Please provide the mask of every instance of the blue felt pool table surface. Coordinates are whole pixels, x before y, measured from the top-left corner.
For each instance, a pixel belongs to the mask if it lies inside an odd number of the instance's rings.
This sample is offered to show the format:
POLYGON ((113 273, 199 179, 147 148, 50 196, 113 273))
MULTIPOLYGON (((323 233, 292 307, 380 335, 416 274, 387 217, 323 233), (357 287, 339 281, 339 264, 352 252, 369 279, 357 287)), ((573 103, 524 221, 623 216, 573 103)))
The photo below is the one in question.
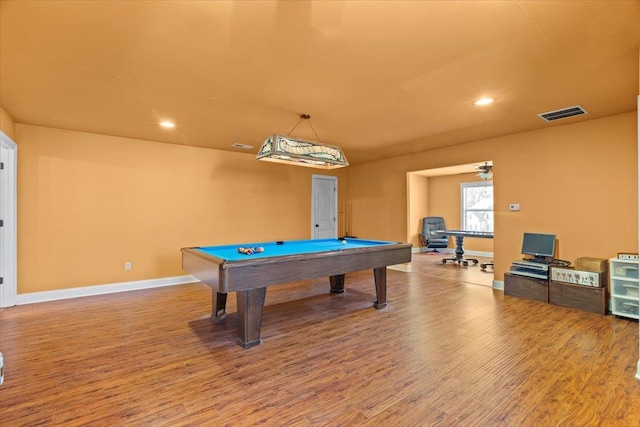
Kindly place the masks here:
POLYGON ((348 238, 342 239, 333 238, 329 239, 297 240, 284 241, 280 245, 276 241, 216 246, 211 246, 194 248, 208 255, 230 262, 252 259, 274 257, 292 255, 317 253, 386 245, 392 245, 397 242, 393 242, 348 238), (239 248, 254 248, 261 247, 265 250, 260 253, 254 253, 249 255, 237 252, 239 248), (342 244, 344 240, 347 244, 342 244))

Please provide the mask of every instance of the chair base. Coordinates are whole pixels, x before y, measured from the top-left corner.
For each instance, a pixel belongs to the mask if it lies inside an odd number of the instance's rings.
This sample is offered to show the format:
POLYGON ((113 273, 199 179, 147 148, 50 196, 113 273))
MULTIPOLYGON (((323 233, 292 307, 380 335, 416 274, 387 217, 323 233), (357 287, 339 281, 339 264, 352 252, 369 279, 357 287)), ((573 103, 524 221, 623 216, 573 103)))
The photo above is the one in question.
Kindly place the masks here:
POLYGON ((445 265, 447 261, 453 261, 458 263, 458 265, 462 265, 461 264, 465 267, 469 266, 469 262, 473 262, 473 265, 476 265, 480 262, 476 259, 470 258, 465 258, 453 257, 451 258, 446 258, 442 260, 443 265, 444 263, 445 265))
POLYGON ((494 267, 494 265, 493 261, 491 261, 489 262, 480 264, 481 269, 482 271, 486 271, 486 268, 489 266, 494 267))
POLYGON ((444 252, 442 252, 438 251, 438 248, 435 248, 431 249, 427 248, 427 250, 422 253, 431 254, 444 254, 444 252))

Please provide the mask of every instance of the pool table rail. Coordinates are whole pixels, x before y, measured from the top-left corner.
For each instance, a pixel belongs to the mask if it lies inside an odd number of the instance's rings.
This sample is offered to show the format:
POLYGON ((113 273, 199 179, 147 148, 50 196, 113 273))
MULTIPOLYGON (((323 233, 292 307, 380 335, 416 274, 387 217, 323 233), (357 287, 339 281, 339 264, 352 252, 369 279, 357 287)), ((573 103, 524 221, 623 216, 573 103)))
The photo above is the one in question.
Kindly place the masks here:
POLYGON ((379 268, 411 261, 411 244, 399 243, 390 248, 386 246, 374 246, 365 248, 341 250, 298 255, 297 254, 266 258, 251 259, 249 254, 246 260, 230 262, 202 252, 195 248, 183 248, 183 269, 211 287, 218 292, 227 293, 323 277, 330 277, 357 271, 379 268), (212 263, 220 265, 218 269, 211 269, 212 263))

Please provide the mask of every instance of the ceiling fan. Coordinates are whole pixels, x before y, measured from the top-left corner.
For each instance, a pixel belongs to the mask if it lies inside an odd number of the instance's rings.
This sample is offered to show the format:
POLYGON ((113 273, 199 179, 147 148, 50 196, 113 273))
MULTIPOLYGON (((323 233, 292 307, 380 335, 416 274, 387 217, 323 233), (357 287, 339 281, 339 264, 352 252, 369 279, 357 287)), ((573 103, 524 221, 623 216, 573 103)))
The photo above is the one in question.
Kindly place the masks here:
POLYGON ((485 162, 485 164, 478 167, 479 172, 480 171, 477 175, 479 177, 483 179, 483 180, 487 180, 491 178, 493 174, 492 172, 493 168, 493 166, 488 164, 488 162, 485 162))

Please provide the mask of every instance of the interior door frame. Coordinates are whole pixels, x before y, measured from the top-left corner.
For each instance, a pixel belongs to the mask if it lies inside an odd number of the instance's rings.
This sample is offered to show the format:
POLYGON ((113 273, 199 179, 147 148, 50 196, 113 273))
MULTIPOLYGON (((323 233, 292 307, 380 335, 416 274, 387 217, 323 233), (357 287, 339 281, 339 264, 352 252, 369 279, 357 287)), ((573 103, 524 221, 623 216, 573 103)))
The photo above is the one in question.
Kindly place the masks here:
POLYGON ((333 181, 334 186, 335 190, 334 195, 334 210, 333 214, 336 219, 334 222, 334 234, 337 238, 338 234, 338 223, 337 219, 338 215, 338 177, 329 175, 325 175, 313 174, 312 177, 311 213, 310 234, 312 240, 315 235, 315 226, 316 222, 315 217, 316 206, 319 202, 317 194, 318 194, 316 184, 317 186, 317 180, 321 179, 325 180, 329 180, 333 181))
MULTIPOLYGON (((638 150, 640 150, 640 94, 637 98, 637 118, 638 116, 637 125, 637 138, 638 150)), ((638 169, 638 207, 640 210, 640 167, 638 169)), ((636 379, 640 380, 640 358, 637 363, 637 371, 635 377, 636 379)), ((638 237, 639 245, 640 243, 640 216, 639 214, 638 219, 639 233, 638 237)), ((638 151, 638 157, 637 163, 640 165, 640 151, 638 151)), ((639 327, 639 335, 640 333, 640 325, 639 327)))
POLYGON ((3 165, 3 170, 0 171, 1 176, 0 183, 0 219, 4 222, 0 230, 0 276, 4 280, 0 287, 0 308, 14 306, 17 302, 17 144, 2 131, 0 131, 0 161, 3 165))

